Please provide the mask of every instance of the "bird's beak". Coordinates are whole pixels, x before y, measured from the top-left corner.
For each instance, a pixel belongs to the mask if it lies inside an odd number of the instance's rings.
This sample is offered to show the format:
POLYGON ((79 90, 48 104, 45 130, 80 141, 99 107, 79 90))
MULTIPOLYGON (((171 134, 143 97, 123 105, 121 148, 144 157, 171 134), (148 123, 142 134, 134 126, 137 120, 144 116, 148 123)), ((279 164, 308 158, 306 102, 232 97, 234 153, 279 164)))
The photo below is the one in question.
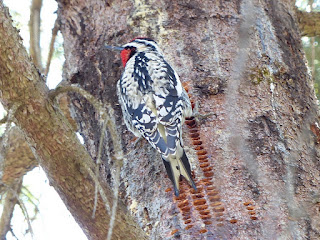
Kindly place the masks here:
POLYGON ((105 48, 112 50, 118 51, 122 51, 124 48, 125 47, 121 47, 115 46, 105 45, 105 48))

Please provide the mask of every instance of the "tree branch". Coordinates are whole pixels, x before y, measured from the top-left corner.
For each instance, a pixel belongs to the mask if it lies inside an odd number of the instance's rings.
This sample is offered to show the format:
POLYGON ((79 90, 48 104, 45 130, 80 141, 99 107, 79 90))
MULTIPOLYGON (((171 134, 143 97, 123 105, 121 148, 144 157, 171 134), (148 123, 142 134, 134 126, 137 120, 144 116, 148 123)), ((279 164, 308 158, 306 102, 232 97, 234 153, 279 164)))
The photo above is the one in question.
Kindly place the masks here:
MULTIPOLYGON (((103 122, 103 126, 102 126, 100 138, 98 150, 98 154, 96 164, 95 175, 98 176, 99 176, 99 173, 101 161, 101 156, 103 148, 104 143, 103 145, 105 134, 105 133, 107 126, 107 120, 106 118, 103 122)), ((92 216, 93 219, 95 216, 96 209, 98 197, 98 184, 96 180, 95 183, 95 198, 93 211, 92 216)), ((110 213, 110 207, 109 209, 109 215, 110 213)), ((107 151, 108 153, 110 152, 108 151, 107 151)), ((97 178, 96 179, 97 181, 97 178)))
MULTIPOLYGON (((26 51, 21 43, 21 39, 16 29, 12 28, 12 23, 7 8, 6 9, 0 1, 0 53, 0 81, 1 101, 7 110, 11 105, 21 105, 15 114, 15 122, 25 133, 42 167, 46 173, 51 184, 56 190, 89 239, 104 239, 108 231, 107 227, 110 221, 110 217, 105 210, 104 202, 100 198, 98 199, 96 215, 93 222, 91 216, 93 210, 94 202, 94 182, 89 176, 89 172, 92 171, 91 166, 87 166, 87 163, 92 161, 90 156, 82 144, 81 144, 59 108, 48 97, 49 91, 43 80, 30 60, 26 51)), ((141 229, 132 219, 130 215, 126 212, 124 204, 119 202, 118 210, 113 231, 116 236, 120 239, 146 239, 145 233, 141 229)), ((112 190, 101 182, 101 186, 108 197, 109 202, 112 202, 112 190)))
POLYGON ((22 183, 22 176, 21 178, 10 186, 10 189, 7 189, 7 192, 4 198, 3 207, 3 211, 0 220, 0 239, 6 239, 6 235, 11 229, 10 223, 13 215, 14 208, 18 200, 17 197, 19 194, 21 189, 22 183))
POLYGON ((46 78, 49 72, 50 67, 53 54, 54 50, 54 45, 57 34, 60 28, 60 21, 58 16, 55 22, 54 27, 52 30, 52 37, 50 43, 48 56, 47 60, 46 67, 44 74, 46 78))
MULTIPOLYGON (((120 179, 120 170, 124 159, 124 155, 121 144, 121 141, 117 133, 115 120, 112 116, 114 115, 112 107, 107 103, 105 107, 96 98, 86 91, 82 89, 76 85, 64 85, 62 84, 54 90, 50 92, 49 97, 53 100, 61 94, 71 91, 78 93, 89 101, 96 109, 104 120, 101 131, 99 143, 97 160, 95 168, 95 177, 90 170, 90 174, 95 182, 95 195, 94 206, 92 216, 94 219, 96 210, 97 202, 97 195, 98 189, 100 189, 100 193, 106 205, 107 210, 110 215, 110 209, 108 200, 105 198, 98 181, 99 169, 101 162, 101 154, 103 147, 104 134, 108 125, 108 130, 110 131, 113 144, 115 150, 116 168, 115 184, 114 195, 114 204, 112 208, 112 212, 111 217, 109 230, 107 239, 111 239, 115 218, 117 208, 118 198, 120 179), (104 110, 107 109, 108 113, 104 110)), ((108 156, 110 159, 110 152, 111 151, 107 150, 108 156)))
POLYGON ((320 34, 320 12, 311 12, 301 11, 297 9, 296 10, 297 18, 299 25, 299 27, 301 31, 301 35, 303 36, 312 37, 319 36, 320 34))
POLYGON ((30 54, 37 68, 42 72, 41 50, 40 45, 40 30, 41 20, 40 16, 42 5, 42 0, 32 0, 32 3, 30 11, 30 19, 29 23, 30 37, 30 54))
POLYGON ((3 161, 1 164, 0 171, 2 174, 0 188, 1 190, 1 184, 10 185, 14 183, 18 179, 24 176, 27 172, 31 170, 38 165, 38 163, 31 150, 29 145, 26 140, 22 132, 18 127, 14 126, 9 130, 7 134, 8 138, 6 146, 1 145, 1 152, 3 156, 3 161))

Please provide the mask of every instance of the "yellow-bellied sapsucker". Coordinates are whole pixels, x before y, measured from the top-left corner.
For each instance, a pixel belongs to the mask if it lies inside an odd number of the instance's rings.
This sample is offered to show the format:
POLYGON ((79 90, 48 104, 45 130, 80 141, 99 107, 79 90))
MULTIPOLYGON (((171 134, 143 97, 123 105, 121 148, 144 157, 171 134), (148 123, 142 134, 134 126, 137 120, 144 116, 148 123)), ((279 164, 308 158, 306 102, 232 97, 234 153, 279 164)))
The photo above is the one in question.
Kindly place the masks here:
POLYGON ((177 74, 169 64, 165 60, 162 52, 154 40, 147 38, 137 38, 121 47, 116 47, 106 46, 107 48, 121 51, 121 59, 125 69, 120 79, 117 84, 117 92, 125 123, 128 129, 138 137, 143 136, 161 155, 168 175, 174 186, 175 195, 179 196, 179 180, 181 174, 186 179, 196 191, 195 183, 192 178, 190 164, 183 148, 182 133, 182 127, 185 117, 190 117, 192 114, 191 104, 188 96, 181 83, 177 74))

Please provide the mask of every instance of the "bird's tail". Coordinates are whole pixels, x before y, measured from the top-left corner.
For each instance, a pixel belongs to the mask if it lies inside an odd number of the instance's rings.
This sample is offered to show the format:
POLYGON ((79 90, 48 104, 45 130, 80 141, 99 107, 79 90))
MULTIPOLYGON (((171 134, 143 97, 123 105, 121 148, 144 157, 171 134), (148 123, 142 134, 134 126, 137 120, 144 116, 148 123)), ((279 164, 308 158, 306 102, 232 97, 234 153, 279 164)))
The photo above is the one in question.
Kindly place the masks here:
POLYGON ((190 164, 184 150, 182 148, 182 155, 180 158, 172 155, 167 158, 169 159, 162 158, 168 175, 173 184, 176 197, 177 196, 179 196, 179 179, 181 174, 197 192, 197 189, 194 182, 192 178, 190 164))

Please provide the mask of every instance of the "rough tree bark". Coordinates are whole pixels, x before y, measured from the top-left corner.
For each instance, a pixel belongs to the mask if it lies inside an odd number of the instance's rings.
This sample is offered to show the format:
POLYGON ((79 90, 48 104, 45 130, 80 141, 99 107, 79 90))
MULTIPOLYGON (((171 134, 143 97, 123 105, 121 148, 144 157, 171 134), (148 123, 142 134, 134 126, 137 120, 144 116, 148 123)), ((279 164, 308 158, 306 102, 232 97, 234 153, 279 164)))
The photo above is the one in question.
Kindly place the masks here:
MULTIPOLYGON (((184 133, 186 144, 189 148, 188 154, 194 167, 199 193, 195 194, 187 184, 183 185, 184 193, 178 198, 174 197, 159 156, 145 141, 138 149, 133 149, 132 136, 123 126, 119 126, 125 147, 129 154, 121 173, 121 197, 144 230, 154 239, 169 239, 174 235, 183 239, 197 239, 201 238, 216 239, 298 239, 319 237, 319 146, 318 111, 312 83, 308 74, 300 39, 293 1, 204 1, 103 1, 61 1, 59 1, 59 13, 62 23, 61 28, 64 39, 66 60, 63 77, 73 83, 78 83, 104 102, 111 102, 117 110, 117 115, 120 125, 121 117, 115 94, 115 85, 122 70, 117 53, 109 52, 103 48, 104 43, 121 45, 138 36, 148 36, 158 41, 169 61, 175 66, 182 80, 189 83, 189 92, 194 102, 200 105, 200 113, 213 112, 214 116, 197 125, 191 120, 187 121, 188 126, 184 133)), ((99 128, 94 110, 83 100, 74 97, 74 111, 87 147, 91 155, 95 158, 99 136, 99 128)), ((106 160, 102 171, 108 183, 112 183, 114 162, 106 160)))
MULTIPOLYGON (((1 102, 6 109, 13 113, 13 122, 23 130, 32 149, 40 164, 45 171, 51 184, 60 195, 68 208, 90 239, 103 239, 107 236, 110 217, 106 213, 105 202, 100 197, 97 202, 97 211, 93 220, 91 216, 93 211, 95 186, 91 172, 95 169, 91 159, 88 153, 81 144, 76 136, 74 131, 60 110, 50 97, 48 89, 33 63, 28 56, 17 30, 13 26, 8 11, 0 0, 0 82, 1 102)), ((119 204, 118 210, 115 220, 114 236, 121 239, 130 239, 134 238, 145 239, 145 235, 128 214, 123 204, 119 204)), ((108 201, 112 202, 111 188, 101 182, 101 188, 106 195, 108 201)))
MULTIPOLYGON (((293 4, 290 0, 256 1, 170 1, 166 0, 118 1, 77 0, 71 1, 60 0, 58 13, 61 20, 61 30, 63 34, 66 60, 63 77, 72 83, 78 83, 102 101, 112 103, 115 109, 125 148, 129 153, 122 169, 120 202, 124 202, 135 220, 151 239, 170 239, 174 237, 184 239, 314 239, 320 238, 319 213, 319 149, 320 135, 318 113, 312 82, 308 76, 293 4), (174 197, 159 155, 145 141, 135 150, 132 143, 133 136, 123 127, 115 93, 115 85, 122 71, 119 57, 103 48, 104 42, 116 45, 125 43, 136 36, 149 36, 158 41, 168 59, 175 67, 182 80, 189 83, 187 87, 194 104, 199 104, 201 113, 211 112, 215 114, 202 122, 197 123, 192 119, 187 121, 184 133, 188 154, 193 165, 199 192, 195 193, 186 183, 182 183, 182 192, 179 198, 174 197)), ((43 106, 47 106, 46 89, 39 80, 34 86, 41 92, 31 93, 31 83, 22 77, 23 95, 14 94, 19 77, 10 76, 10 81, 4 81, 3 75, 9 74, 12 68, 11 64, 0 67, 2 101, 8 108, 12 102, 27 101, 16 113, 17 123, 33 141, 39 143, 33 147, 41 158, 40 164, 45 168, 50 180, 90 239, 101 239, 108 226, 108 217, 104 208, 99 206, 96 220, 89 222, 93 203, 93 183, 77 165, 77 159, 86 154, 63 123, 62 116, 51 108, 44 111, 43 106), (66 134, 71 140, 62 146, 53 140, 64 138, 66 134), (60 146, 55 153, 62 151, 58 157, 48 153, 53 149, 48 146, 60 146), (50 133, 36 126, 50 126, 50 122, 54 127, 50 133), (59 172, 58 164, 69 169, 69 173, 59 172), (35 111, 42 117, 35 117, 31 113, 35 111), (84 187, 90 191, 82 191, 84 187), (75 188, 82 193, 77 194, 75 188)), ((100 136, 99 114, 80 96, 73 95, 72 110, 84 137, 89 154, 95 160, 100 136)), ((113 185, 114 161, 105 157, 101 172, 101 183, 113 185)), ((131 240, 133 235, 121 237, 118 220, 114 238, 131 240)), ((10 52, 0 52, 1 60, 7 55, 12 56, 10 52)), ((6 44, 18 41, 1 41, 0 50, 6 44)), ((0 26, 8 26, 1 19, 0 26)), ((118 215, 125 210, 120 207, 118 215)), ((20 71, 18 76, 25 76, 20 71)), ((18 49, 14 46, 8 49, 18 49)))

